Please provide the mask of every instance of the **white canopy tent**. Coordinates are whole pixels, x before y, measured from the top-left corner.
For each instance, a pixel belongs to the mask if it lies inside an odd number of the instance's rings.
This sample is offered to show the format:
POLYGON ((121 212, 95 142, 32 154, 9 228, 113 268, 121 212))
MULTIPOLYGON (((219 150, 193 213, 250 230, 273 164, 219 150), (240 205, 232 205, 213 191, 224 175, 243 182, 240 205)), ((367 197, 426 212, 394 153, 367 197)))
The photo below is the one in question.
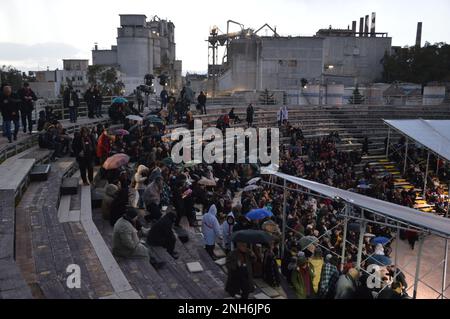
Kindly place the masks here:
POLYGON ((384 201, 356 193, 349 191, 340 189, 308 180, 278 172, 266 170, 265 173, 269 173, 273 175, 328 197, 343 200, 348 203, 393 219, 412 225, 429 232, 445 238, 450 238, 450 219, 427 213, 422 212, 411 208, 384 201))
MULTIPOLYGON (((357 268, 361 263, 361 259, 363 244, 363 236, 366 225, 369 220, 364 220, 364 210, 378 214, 391 220, 395 220, 414 228, 419 229, 422 234, 419 240, 419 246, 414 283, 414 289, 413 298, 416 298, 419 280, 420 264, 424 239, 427 234, 434 234, 445 239, 445 246, 443 271, 441 285, 440 298, 445 299, 444 294, 448 287, 447 286, 446 274, 448 261, 448 240, 450 237, 450 219, 441 217, 433 214, 426 213, 407 207, 380 200, 363 195, 322 184, 297 177, 278 172, 276 167, 270 166, 261 168, 261 173, 275 176, 284 180, 284 185, 270 184, 284 188, 283 216, 282 242, 285 242, 286 226, 286 218, 287 214, 286 209, 287 186, 286 181, 296 184, 302 187, 330 198, 344 201, 348 204, 360 207, 362 209, 361 218, 361 226, 359 238, 357 268)), ((347 226, 349 216, 345 213, 343 248, 341 260, 344 260, 347 226)), ((401 228, 397 225, 397 244, 399 239, 398 233, 401 228)))
POLYGON ((415 119, 411 120, 383 120, 390 127, 399 131, 405 135, 410 139, 422 145, 441 157, 449 161, 450 161, 450 120, 432 120, 415 119))

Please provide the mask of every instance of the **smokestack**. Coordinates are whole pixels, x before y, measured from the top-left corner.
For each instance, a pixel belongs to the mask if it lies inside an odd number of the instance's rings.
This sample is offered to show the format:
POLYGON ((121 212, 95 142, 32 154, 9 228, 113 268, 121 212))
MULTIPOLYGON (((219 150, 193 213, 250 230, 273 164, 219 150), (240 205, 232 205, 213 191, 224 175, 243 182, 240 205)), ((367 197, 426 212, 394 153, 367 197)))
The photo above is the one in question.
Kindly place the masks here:
POLYGON ((352 32, 355 33, 356 33, 357 23, 357 21, 352 21, 352 32))
POLYGON ((364 24, 364 19, 362 16, 360 19, 359 32, 359 36, 363 36, 364 24))
POLYGON ((422 22, 418 22, 417 28, 416 41, 416 47, 421 47, 422 33, 422 22))
POLYGON ((371 23, 371 36, 374 37, 376 32, 376 14, 377 13, 373 12, 371 18, 372 18, 371 23))
POLYGON ((366 15, 365 18, 364 36, 366 36, 367 37, 369 33, 369 15, 366 15))

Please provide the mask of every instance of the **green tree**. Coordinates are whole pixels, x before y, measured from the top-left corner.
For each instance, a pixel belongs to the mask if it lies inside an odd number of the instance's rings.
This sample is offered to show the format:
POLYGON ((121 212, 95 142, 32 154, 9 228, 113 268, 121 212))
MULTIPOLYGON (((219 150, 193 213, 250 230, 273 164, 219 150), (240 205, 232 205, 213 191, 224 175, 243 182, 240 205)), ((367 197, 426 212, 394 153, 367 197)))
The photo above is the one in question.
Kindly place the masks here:
POLYGON ((424 47, 408 47, 397 49, 394 54, 390 55, 386 53, 382 61, 383 65, 383 81, 389 83, 397 81, 417 83, 424 85, 430 82, 443 82, 450 81, 450 45, 441 42, 433 45, 427 42, 424 47))
POLYGON ((107 95, 114 94, 119 95, 124 88, 124 84, 118 79, 117 75, 117 71, 114 67, 110 67, 98 65, 93 65, 88 67, 87 76, 88 76, 88 80, 90 84, 96 84, 101 88, 102 94, 107 95))
POLYGON ((363 104, 365 100, 364 96, 360 93, 358 85, 356 85, 356 86, 352 94, 352 95, 349 100, 349 104, 357 105, 362 104, 363 104))
POLYGON ((0 82, 3 83, 7 83, 13 87, 11 88, 15 91, 21 88, 22 86, 23 81, 22 72, 11 66, 9 66, 3 65, 0 69, 0 82))

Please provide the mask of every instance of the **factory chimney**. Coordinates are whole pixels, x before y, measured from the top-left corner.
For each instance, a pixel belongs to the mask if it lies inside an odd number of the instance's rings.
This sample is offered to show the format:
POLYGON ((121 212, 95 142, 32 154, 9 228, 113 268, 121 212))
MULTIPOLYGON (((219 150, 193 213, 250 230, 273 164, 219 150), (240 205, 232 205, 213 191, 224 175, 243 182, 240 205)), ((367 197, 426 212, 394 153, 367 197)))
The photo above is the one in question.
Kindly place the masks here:
POLYGON ((416 47, 421 47, 422 37, 422 22, 418 22, 417 28, 416 41, 416 47))
POLYGON ((376 14, 377 13, 373 12, 371 18, 371 37, 375 37, 376 29, 376 14))
POLYGON ((363 36, 364 26, 364 19, 362 16, 360 19, 359 32, 359 36, 361 37, 363 36))
POLYGON ((356 33, 357 23, 357 21, 352 21, 352 32, 355 33, 356 33))
POLYGON ((365 18, 364 36, 367 37, 369 33, 369 23, 370 25, 369 19, 369 15, 366 15, 365 18))

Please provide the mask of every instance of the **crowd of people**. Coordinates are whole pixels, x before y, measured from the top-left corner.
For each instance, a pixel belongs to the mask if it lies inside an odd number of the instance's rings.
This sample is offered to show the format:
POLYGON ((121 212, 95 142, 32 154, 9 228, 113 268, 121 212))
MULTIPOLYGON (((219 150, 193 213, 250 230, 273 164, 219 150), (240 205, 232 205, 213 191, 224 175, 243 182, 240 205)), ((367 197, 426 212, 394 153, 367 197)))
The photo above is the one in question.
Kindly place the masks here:
POLYGON ((2 83, 0 91, 0 110, 3 120, 3 136, 7 138, 10 144, 11 143, 16 140, 20 129, 20 119, 22 123, 23 132, 31 134, 33 130, 32 115, 34 107, 33 103, 37 100, 35 93, 30 89, 29 83, 25 82, 22 88, 15 92, 13 92, 12 87, 7 83, 2 83), (12 130, 12 124, 14 124, 14 130, 12 130))
MULTIPOLYGON (((215 248, 218 243, 225 251, 228 278, 225 288, 230 295, 247 298, 254 288, 254 278, 261 278, 269 285, 276 288, 286 282, 299 298, 405 298, 408 285, 402 272, 393 263, 384 265, 379 272, 381 280, 379 286, 370 288, 366 285, 373 254, 389 258, 392 252, 391 243, 395 235, 392 229, 374 224, 367 224, 361 266, 356 265, 359 228, 348 228, 345 258, 341 260, 344 227, 340 212, 343 208, 343 203, 308 193, 296 185, 290 183, 285 209, 282 204, 284 197, 283 189, 270 185, 268 177, 260 176, 260 180, 252 184, 251 191, 245 188, 258 175, 259 167, 255 164, 220 164, 186 163, 179 165, 173 163, 170 154, 174 142, 167 138, 168 126, 174 122, 192 125, 194 117, 181 92, 179 99, 167 94, 167 103, 150 113, 161 121, 150 120, 143 115, 140 121, 126 119, 126 107, 129 113, 142 115, 141 106, 136 110, 127 102, 120 106, 120 116, 112 117, 112 123, 121 124, 122 128, 109 128, 99 124, 90 130, 84 127, 71 138, 64 131, 61 125, 47 114, 40 114, 39 126, 47 135, 44 146, 53 148, 58 157, 71 153, 78 162, 83 183, 104 190, 102 216, 113 226, 113 252, 120 257, 146 257, 157 269, 165 264, 151 254, 150 246, 163 246, 173 258, 178 258, 175 243, 182 230, 184 216, 189 226, 195 226, 197 211, 203 211, 201 227, 206 251, 215 260, 215 248), (257 230, 270 234, 271 241, 257 244, 233 241, 234 233, 246 230, 257 230), (247 217, 255 208, 271 212, 270 216, 255 220, 247 217), (110 159, 125 155, 127 160, 111 166, 110 159), (281 236, 284 208, 286 213, 286 237, 281 236), (374 237, 389 238, 383 245, 371 242, 374 237), (101 165, 98 174, 94 177, 95 164, 101 165)), ((287 108, 281 108, 276 116, 283 136, 289 137, 289 143, 280 148, 280 170, 285 173, 404 205, 411 206, 413 192, 395 189, 392 176, 381 176, 368 165, 363 168, 363 176, 357 176, 355 166, 361 162, 362 151, 341 152, 336 146, 340 139, 337 132, 318 138, 305 138, 299 126, 292 126, 289 121, 287 108)), ((216 126, 222 129, 228 128, 231 122, 242 123, 233 108, 229 113, 220 116, 216 126)), ((253 126, 255 110, 251 104, 245 109, 247 126, 253 126)), ((201 96, 199 112, 206 113, 206 99, 201 96)), ((407 236, 413 246, 418 234, 410 232, 407 236)), ((421 175, 411 170, 409 177, 421 175)))
MULTIPOLYGON (((407 285, 403 274, 392 265, 384 267, 382 286, 374 289, 367 288, 366 281, 368 277, 367 260, 371 254, 375 253, 389 257, 392 250, 389 242, 383 246, 372 244, 370 240, 374 236, 393 238, 392 230, 376 225, 368 225, 363 254, 363 261, 360 272, 356 267, 358 231, 348 230, 345 260, 340 260, 343 241, 343 224, 338 212, 342 209, 342 203, 294 191, 287 198, 287 234, 284 243, 281 238, 283 190, 266 184, 267 178, 263 178, 252 191, 243 191, 248 182, 258 175, 258 165, 242 164, 216 164, 207 165, 200 163, 174 165, 169 155, 174 142, 165 139, 167 131, 166 125, 125 120, 124 128, 135 127, 125 135, 118 135, 100 126, 94 133, 84 128, 73 140, 72 147, 80 166, 83 182, 98 187, 99 180, 105 180, 105 194, 102 210, 103 217, 109 220, 114 229, 113 250, 115 254, 126 257, 137 256, 145 257, 157 267, 164 267, 162 263, 152 256, 148 247, 154 245, 164 247, 172 257, 179 258, 175 249, 176 233, 180 231, 182 218, 186 217, 190 226, 196 226, 196 210, 204 209, 201 227, 207 253, 216 260, 215 248, 218 243, 227 253, 228 280, 225 289, 232 295, 247 298, 253 290, 253 278, 260 278, 273 287, 279 287, 284 279, 289 284, 299 298, 371 298, 382 289, 377 298, 404 298, 407 285), (274 240, 268 243, 252 245, 233 241, 233 233, 248 229, 268 232, 274 240), (101 168, 95 180, 92 175, 92 162, 101 164, 113 155, 127 153, 130 161, 123 165, 112 169, 101 168), (246 217, 253 209, 266 209, 273 213, 272 217, 254 221, 246 217), (304 238, 314 238, 309 245, 304 246, 304 238)), ((336 132, 319 139, 305 139, 300 128, 291 126, 284 118, 282 132, 290 138, 290 145, 282 147, 280 166, 282 172, 342 188, 364 192, 357 187, 362 181, 355 176, 354 166, 362 160, 359 152, 340 152, 335 148, 340 139, 336 132)), ((254 112, 253 106, 247 109, 247 123, 252 124, 254 112)), ((164 109, 155 114, 164 120, 169 118, 164 109)), ((375 177, 365 171, 364 179, 371 180, 375 177)), ((289 185, 293 189, 301 189, 295 185, 289 185)))

